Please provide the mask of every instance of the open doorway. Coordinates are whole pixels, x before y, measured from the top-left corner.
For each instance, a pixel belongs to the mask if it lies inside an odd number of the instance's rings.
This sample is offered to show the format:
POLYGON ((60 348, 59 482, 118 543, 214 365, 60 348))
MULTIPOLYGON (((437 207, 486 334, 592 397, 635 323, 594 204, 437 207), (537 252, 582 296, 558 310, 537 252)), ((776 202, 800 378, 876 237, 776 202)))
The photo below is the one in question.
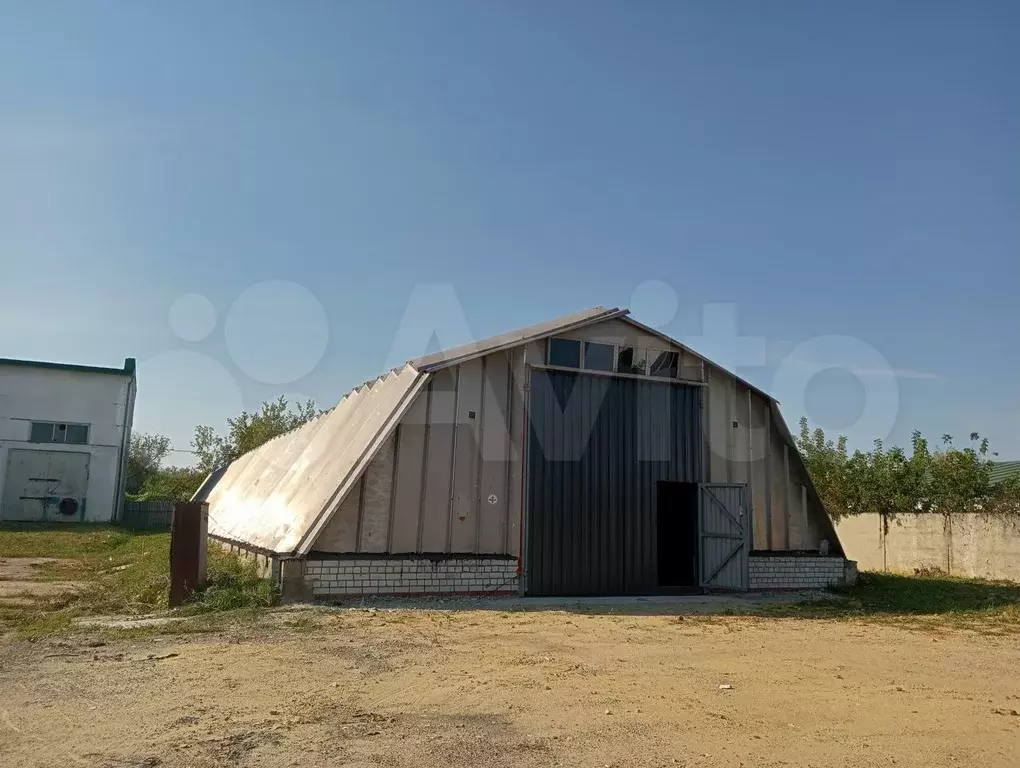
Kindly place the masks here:
POLYGON ((699 585, 697 566, 698 550, 698 483, 659 481, 657 485, 657 533, 658 585, 662 588, 693 588, 699 585))

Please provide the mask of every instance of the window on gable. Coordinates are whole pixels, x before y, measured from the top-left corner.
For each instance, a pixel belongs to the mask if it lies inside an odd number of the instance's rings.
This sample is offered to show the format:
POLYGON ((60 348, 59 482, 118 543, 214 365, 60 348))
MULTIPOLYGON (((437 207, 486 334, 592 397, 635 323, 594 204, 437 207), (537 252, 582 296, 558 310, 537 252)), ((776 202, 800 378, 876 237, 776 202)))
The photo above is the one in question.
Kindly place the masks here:
POLYGON ((649 374, 652 376, 666 378, 678 378, 679 374, 679 353, 674 351, 650 350, 649 358, 650 362, 649 374))
POLYGON ((577 368, 581 368, 581 344, 579 340, 559 338, 550 338, 548 348, 547 364, 554 366, 577 368))
POLYGON ((614 345, 588 341, 590 342, 585 342, 584 353, 584 368, 590 370, 612 372, 614 368, 615 349, 614 345))
POLYGON ((623 346, 619 349, 616 369, 618 373, 626 374, 643 375, 646 373, 644 350, 635 347, 623 346))

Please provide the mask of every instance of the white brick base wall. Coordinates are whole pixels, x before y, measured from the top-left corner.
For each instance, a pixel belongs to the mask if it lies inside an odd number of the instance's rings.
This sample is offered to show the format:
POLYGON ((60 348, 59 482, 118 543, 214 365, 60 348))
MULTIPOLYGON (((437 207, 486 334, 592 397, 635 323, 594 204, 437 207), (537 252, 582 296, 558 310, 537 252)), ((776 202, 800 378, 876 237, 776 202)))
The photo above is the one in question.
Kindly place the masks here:
POLYGON ((517 559, 497 558, 402 558, 361 556, 356 558, 309 559, 305 562, 304 585, 315 597, 322 598, 357 595, 426 595, 488 593, 518 593, 517 559))
POLYGON ((749 559, 749 582, 751 590, 816 589, 842 585, 846 582, 845 570, 847 561, 843 557, 837 556, 787 555, 751 555, 749 559))

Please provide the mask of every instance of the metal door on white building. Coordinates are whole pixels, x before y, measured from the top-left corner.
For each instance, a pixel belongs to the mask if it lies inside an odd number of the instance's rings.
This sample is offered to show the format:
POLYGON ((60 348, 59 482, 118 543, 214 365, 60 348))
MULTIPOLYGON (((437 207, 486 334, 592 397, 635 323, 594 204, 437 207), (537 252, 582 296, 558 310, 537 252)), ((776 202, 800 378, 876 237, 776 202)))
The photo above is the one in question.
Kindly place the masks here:
POLYGON ((700 487, 699 516, 700 560, 700 586, 708 588, 735 590, 748 590, 749 564, 750 534, 747 510, 747 487, 743 484, 702 483, 700 487))
POLYGON ((78 452, 12 449, 9 453, 4 485, 3 499, 0 505, 0 521, 80 521, 84 519, 90 454, 78 452))

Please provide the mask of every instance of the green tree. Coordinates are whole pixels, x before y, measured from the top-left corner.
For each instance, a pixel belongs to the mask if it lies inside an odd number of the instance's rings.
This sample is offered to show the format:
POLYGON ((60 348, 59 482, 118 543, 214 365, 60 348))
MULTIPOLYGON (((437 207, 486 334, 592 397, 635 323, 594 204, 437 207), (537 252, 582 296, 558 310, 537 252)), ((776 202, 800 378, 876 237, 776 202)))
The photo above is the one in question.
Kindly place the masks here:
POLYGON ((227 435, 218 435, 212 426, 204 425, 196 427, 195 436, 192 443, 200 468, 208 472, 230 463, 240 456, 260 446, 273 438, 297 428, 320 414, 312 400, 292 406, 282 395, 277 400, 264 402, 258 411, 251 413, 244 411, 236 417, 227 420, 227 435))
POLYGON ((203 469, 196 467, 180 467, 173 466, 161 469, 149 478, 137 495, 136 500, 143 501, 182 501, 190 499, 198 489, 208 473, 203 469))
POLYGON ((934 452, 930 451, 927 441, 919 431, 912 434, 910 455, 897 446, 887 450, 881 440, 876 440, 871 451, 848 453, 846 439, 843 435, 835 441, 828 439, 822 429, 809 430, 807 419, 801 419, 798 446, 813 482, 831 515, 836 519, 851 514, 925 512, 952 513, 979 510, 1013 512, 1020 510, 1020 478, 1014 477, 1002 483, 992 485, 990 472, 992 462, 988 442, 975 432, 970 434, 970 446, 961 449, 955 448, 951 435, 943 435, 943 446, 934 452))
POLYGON ((154 475, 159 472, 162 463, 170 453, 171 447, 170 439, 164 435, 153 433, 136 433, 131 436, 125 483, 126 494, 138 494, 145 483, 154 475))

